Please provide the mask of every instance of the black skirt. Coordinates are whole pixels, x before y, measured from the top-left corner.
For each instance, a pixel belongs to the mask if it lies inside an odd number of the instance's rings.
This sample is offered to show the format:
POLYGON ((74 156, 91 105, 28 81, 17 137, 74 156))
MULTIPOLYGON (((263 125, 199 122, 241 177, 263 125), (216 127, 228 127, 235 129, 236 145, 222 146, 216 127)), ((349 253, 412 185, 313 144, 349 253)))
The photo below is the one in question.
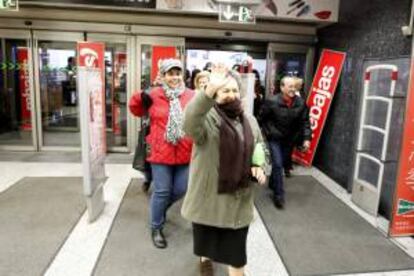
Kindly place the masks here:
POLYGON ((221 228, 209 226, 193 223, 194 254, 201 257, 207 257, 213 261, 229 265, 236 268, 240 268, 246 265, 247 260, 246 251, 246 246, 248 230, 248 226, 240 229, 221 228))

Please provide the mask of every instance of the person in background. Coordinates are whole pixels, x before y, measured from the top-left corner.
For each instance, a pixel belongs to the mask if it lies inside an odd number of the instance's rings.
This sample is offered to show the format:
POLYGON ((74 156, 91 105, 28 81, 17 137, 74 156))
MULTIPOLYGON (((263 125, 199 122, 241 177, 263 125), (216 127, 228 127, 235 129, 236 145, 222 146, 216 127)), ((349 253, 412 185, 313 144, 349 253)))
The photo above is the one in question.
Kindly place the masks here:
POLYGON ((211 70, 213 63, 209 61, 210 62, 207 62, 203 69, 203 71, 207 71, 211 72, 211 70))
POLYGON ((255 75, 254 98, 253 110, 253 114, 257 119, 257 117, 259 114, 262 104, 264 100, 265 94, 265 88, 261 85, 260 76, 259 72, 255 69, 252 71, 255 75))
POLYGON ((193 70, 191 76, 191 86, 189 86, 190 88, 194 90, 195 89, 194 80, 196 77, 201 71, 201 70, 196 68, 196 69, 193 70))
POLYGON ((192 76, 190 70, 186 69, 185 72, 185 80, 184 78, 185 85, 186 87, 191 88, 192 86, 192 76))
POLYGON ((286 76, 281 79, 281 92, 264 101, 259 121, 260 120, 264 135, 266 136, 271 151, 272 167, 272 173, 269 186, 274 192, 273 201, 276 208, 280 209, 284 209, 285 199, 283 172, 284 157, 292 154, 294 146, 301 142, 303 151, 307 151, 310 145, 311 133, 309 118, 309 112, 305 102, 301 97, 296 96, 295 78, 286 76))
MULTIPOLYGON (((292 154, 294 146, 289 150, 284 152, 283 162, 284 172, 285 176, 289 178, 290 176, 291 178, 291 170, 293 170, 292 154)), ((298 77, 293 77, 295 84, 294 84, 296 92, 295 93, 296 97, 302 97, 303 85, 303 79, 298 77)), ((295 142, 299 143, 299 140, 295 142)))
POLYGON ((303 94, 303 88, 304 82, 302 78, 298 77, 294 77, 295 81, 296 96, 303 97, 301 98, 305 98, 303 94))
POLYGON ((210 72, 206 71, 201 71, 203 72, 198 73, 194 80, 194 86, 196 91, 204 91, 209 82, 210 72))
POLYGON ((235 64, 232 66, 232 70, 238 72, 240 72, 241 68, 241 65, 239 64, 235 64))
POLYGON ((152 241, 155 247, 160 248, 167 248, 167 241, 163 233, 163 228, 166 218, 166 212, 171 205, 182 197, 183 197, 187 189, 188 173, 188 168, 192 147, 192 140, 184 134, 182 129, 183 117, 183 109, 194 95, 193 91, 185 87, 183 77, 183 67, 181 61, 176 59, 165 59, 161 64, 159 69, 162 81, 162 86, 153 88, 149 94, 145 93, 137 93, 132 96, 129 106, 131 112, 137 116, 144 116, 144 106, 147 106, 150 123, 150 133, 146 140, 150 148, 147 160, 151 165, 154 189, 151 197, 150 210, 151 232, 152 241))
POLYGON ((190 168, 189 188, 184 200, 181 212, 184 218, 192 222, 193 230, 194 254, 200 257, 200 273, 204 276, 213 276, 213 261, 228 265, 229 276, 243 276, 246 261, 246 241, 249 225, 253 218, 253 184, 249 177, 254 177, 260 184, 264 184, 266 179, 262 166, 264 166, 264 156, 261 132, 256 120, 253 116, 244 113, 240 97, 241 80, 239 74, 233 71, 229 71, 223 66, 213 66, 210 81, 205 90, 199 91, 186 108, 184 118, 184 131, 193 138, 194 146, 190 168), (263 156, 263 158, 254 158, 254 156, 263 156))

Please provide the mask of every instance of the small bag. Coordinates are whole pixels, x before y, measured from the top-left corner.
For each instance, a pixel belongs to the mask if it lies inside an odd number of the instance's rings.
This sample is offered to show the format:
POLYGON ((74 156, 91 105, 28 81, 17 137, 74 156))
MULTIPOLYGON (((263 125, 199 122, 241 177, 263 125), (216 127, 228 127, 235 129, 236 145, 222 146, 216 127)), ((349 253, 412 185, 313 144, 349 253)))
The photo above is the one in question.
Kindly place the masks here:
POLYGON ((143 172, 147 169, 145 165, 147 156, 149 152, 149 147, 146 142, 146 137, 149 133, 150 126, 149 124, 149 120, 143 118, 141 121, 141 128, 138 135, 138 140, 137 145, 135 151, 132 167, 137 170, 143 172))

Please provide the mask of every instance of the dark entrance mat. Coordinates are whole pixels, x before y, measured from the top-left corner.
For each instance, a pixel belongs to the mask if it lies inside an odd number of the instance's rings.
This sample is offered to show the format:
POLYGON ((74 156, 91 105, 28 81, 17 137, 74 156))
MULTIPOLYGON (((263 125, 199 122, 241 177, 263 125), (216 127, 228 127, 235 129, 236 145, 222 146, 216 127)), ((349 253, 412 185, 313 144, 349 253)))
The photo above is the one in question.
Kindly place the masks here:
POLYGON ((288 270, 291 275, 320 275, 380 271, 400 270, 414 268, 414 260, 385 237, 351 209, 333 195, 311 176, 295 176, 286 180, 285 186, 286 192, 286 203, 285 210, 277 210, 273 205, 270 199, 271 193, 269 189, 257 189, 256 206, 288 270))
MULTIPOLYGON (((168 242, 168 249, 158 249, 153 246, 150 238, 149 227, 148 212, 149 196, 145 195, 141 190, 141 184, 139 180, 134 179, 129 186, 113 225, 105 246, 95 269, 94 275, 122 276, 139 275, 168 276, 190 276, 199 275, 197 263, 197 259, 193 254, 192 232, 191 224, 183 219, 180 214, 181 202, 177 203, 168 211, 167 220, 164 231, 168 242)), ((216 265, 216 276, 226 275, 225 270, 222 265, 216 265)))
POLYGON ((26 177, 7 190, 0 194, 0 275, 42 275, 78 221, 85 210, 85 204, 82 192, 82 179, 78 177, 26 177))

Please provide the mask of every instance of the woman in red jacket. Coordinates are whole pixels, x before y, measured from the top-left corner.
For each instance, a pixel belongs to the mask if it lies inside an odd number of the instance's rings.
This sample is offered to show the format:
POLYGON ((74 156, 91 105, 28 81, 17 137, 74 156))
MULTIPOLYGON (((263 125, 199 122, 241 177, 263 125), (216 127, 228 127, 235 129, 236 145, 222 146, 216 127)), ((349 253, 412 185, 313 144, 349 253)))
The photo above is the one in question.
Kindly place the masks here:
POLYGON ((131 112, 137 116, 143 116, 147 110, 150 121, 150 134, 145 138, 148 144, 150 149, 147 161, 151 163, 154 190, 152 194, 150 206, 151 234, 154 246, 158 248, 167 248, 167 242, 162 231, 165 221, 166 211, 172 204, 183 196, 187 190, 188 174, 188 163, 189 165, 192 146, 192 140, 184 134, 182 129, 183 113, 183 109, 193 96, 194 92, 185 87, 183 79, 183 67, 181 62, 176 59, 166 59, 161 64, 159 69, 162 77, 162 86, 153 88, 149 94, 143 92, 134 94, 130 101, 129 107, 131 112))

